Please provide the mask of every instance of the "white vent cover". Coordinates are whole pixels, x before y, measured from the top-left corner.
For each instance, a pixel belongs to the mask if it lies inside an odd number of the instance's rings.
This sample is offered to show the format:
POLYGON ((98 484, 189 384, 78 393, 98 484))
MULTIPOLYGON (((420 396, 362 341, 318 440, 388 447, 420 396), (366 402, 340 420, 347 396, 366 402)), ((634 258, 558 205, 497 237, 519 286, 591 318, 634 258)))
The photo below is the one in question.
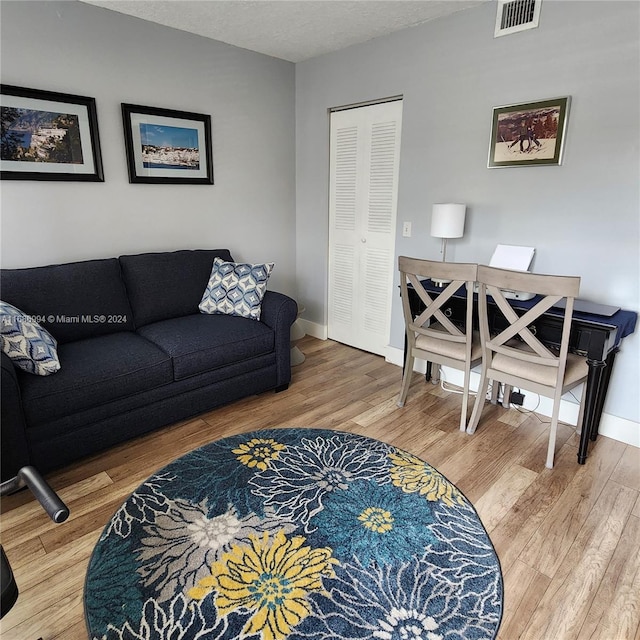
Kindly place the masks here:
POLYGON ((494 37, 506 35, 538 27, 540 8, 542 0, 498 0, 497 14, 494 37))

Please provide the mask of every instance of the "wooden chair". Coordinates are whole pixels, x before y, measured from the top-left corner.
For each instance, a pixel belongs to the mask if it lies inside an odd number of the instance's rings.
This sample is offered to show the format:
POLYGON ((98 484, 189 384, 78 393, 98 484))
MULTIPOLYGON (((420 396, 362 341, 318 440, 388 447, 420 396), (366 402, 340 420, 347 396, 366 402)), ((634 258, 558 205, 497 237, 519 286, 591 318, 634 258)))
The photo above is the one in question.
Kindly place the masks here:
POLYGON ((473 288, 477 270, 476 264, 438 262, 399 256, 399 266, 401 281, 401 291, 406 332, 406 357, 401 390, 397 406, 404 406, 411 380, 415 357, 429 362, 452 367, 464 372, 460 429, 466 431, 470 370, 482 360, 479 338, 474 336, 472 328, 473 288), (443 308, 449 301, 452 295, 466 284, 466 325, 464 329, 460 329, 450 321, 443 308), (416 318, 412 317, 409 301, 409 284, 425 305, 425 310, 416 318), (425 279, 448 282, 440 294, 434 294, 426 290, 420 281, 425 279))
MULTIPOLYGON (((546 465, 549 469, 553 467, 554 453, 561 396, 574 387, 586 381, 589 369, 585 358, 568 353, 568 349, 574 301, 579 291, 580 277, 543 275, 494 268, 480 265, 478 269, 479 295, 479 321, 483 360, 480 383, 467 433, 474 433, 478 423, 484 402, 489 380, 530 390, 541 395, 553 398, 553 404, 546 465), (538 318, 563 299, 567 299, 564 317, 558 317, 562 327, 560 345, 552 351, 535 336, 535 323, 538 318), (532 308, 519 317, 506 299, 502 290, 520 291, 538 294, 542 297, 532 308), (499 310, 497 317, 504 319, 504 323, 493 327, 497 334, 492 336, 489 322, 487 296, 492 297, 499 310)), ((582 424, 585 394, 583 390, 579 411, 578 429, 582 424)))

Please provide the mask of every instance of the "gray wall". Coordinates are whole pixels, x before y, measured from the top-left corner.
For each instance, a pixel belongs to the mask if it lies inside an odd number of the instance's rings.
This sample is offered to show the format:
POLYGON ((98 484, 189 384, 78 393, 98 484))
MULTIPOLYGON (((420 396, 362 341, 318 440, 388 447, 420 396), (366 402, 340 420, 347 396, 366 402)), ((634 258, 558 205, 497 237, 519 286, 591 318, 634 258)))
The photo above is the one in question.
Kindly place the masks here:
MULTIPOLYGON (((488 262, 497 243, 535 246, 534 271, 582 276, 581 297, 639 310, 639 153, 640 3, 607 1, 544 1, 538 29, 494 39, 495 2, 296 65, 297 155, 297 275, 301 301, 306 307, 305 319, 326 325, 327 240, 329 108, 403 94, 404 103, 396 253, 439 260, 440 241, 429 236, 431 204, 450 201, 468 203, 465 237, 449 242, 448 258, 457 261, 488 262), (572 96, 563 166, 486 169, 492 107, 566 95, 572 96), (406 220, 413 222, 413 238, 401 238, 401 224, 406 220)), ((623 344, 605 409, 610 414, 639 422, 639 331, 623 344)), ((403 326, 400 299, 395 297, 390 346, 402 348, 403 326)))
POLYGON ((229 247, 236 259, 255 261, 273 260, 277 263, 269 283, 272 289, 295 294, 295 73, 293 64, 78 2, 1 2, 1 67, 3 83, 92 97, 96 98, 105 174, 105 183, 2 181, 2 267, 20 267, 148 251, 204 247, 229 247), (122 102, 210 114, 212 119, 214 185, 152 185, 128 183, 120 106, 122 102))
MULTIPOLYGON (((1 182, 2 267, 26 266, 134 252, 210 246, 228 246, 239 260, 276 260, 270 287, 298 296, 310 322, 326 325, 328 138, 328 108, 403 93, 404 107, 398 222, 413 221, 413 237, 405 240, 398 232, 397 253, 439 259, 439 243, 428 234, 431 204, 454 199, 469 204, 465 238, 449 243, 452 260, 488 261, 497 242, 536 246, 535 271, 582 275, 582 296, 638 310, 639 306, 639 19, 640 5, 635 2, 544 2, 539 29, 494 40, 495 2, 374 41, 295 65, 78 2, 1 2, 1 70, 3 83, 96 97, 106 183, 1 182), (127 178, 120 107, 123 102, 212 114, 215 186, 130 185, 127 178), (485 169, 492 106, 571 94, 572 98, 564 163, 561 167, 485 169)), ((639 378, 640 330, 623 345, 605 410, 614 415, 640 422, 637 382, 639 378)), ((390 345, 401 348, 403 330, 399 298, 394 301, 390 345)))

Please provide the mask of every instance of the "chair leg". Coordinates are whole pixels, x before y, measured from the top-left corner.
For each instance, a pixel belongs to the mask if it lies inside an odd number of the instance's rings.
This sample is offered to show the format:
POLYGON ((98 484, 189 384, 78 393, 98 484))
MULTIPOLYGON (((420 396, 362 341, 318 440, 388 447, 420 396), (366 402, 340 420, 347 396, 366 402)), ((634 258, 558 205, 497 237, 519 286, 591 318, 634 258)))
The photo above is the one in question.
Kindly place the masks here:
POLYGON ((404 406, 410 385, 413 372, 414 358, 410 349, 408 349, 403 376, 400 394, 397 403, 398 408, 404 406))
POLYGON ((561 394, 560 392, 556 392, 554 399, 550 429, 549 439, 546 463, 546 467, 550 469, 553 468, 557 431, 561 394))
POLYGON ((504 389, 503 395, 502 406, 507 409, 511 408, 510 407, 510 399, 512 387, 509 385, 505 384, 504 389))
POLYGON ((464 432, 466 431, 467 423, 468 401, 469 397, 469 387, 470 371, 468 368, 464 373, 463 391, 462 398, 462 405, 460 423, 460 431, 464 432))
MULTIPOLYGON (((483 369, 481 376, 477 393, 470 421, 466 431, 469 434, 473 434, 476 430, 485 400, 488 388, 488 380, 486 372, 483 369)), ((495 380, 493 384, 496 384, 495 380)))
POLYGON ((576 428, 576 432, 579 436, 581 434, 583 426, 585 405, 586 391, 586 382, 583 386, 580 402, 579 408, 579 412, 577 420, 576 428))
POLYGON ((490 400, 491 404, 496 405, 497 403, 498 396, 499 392, 500 383, 494 381, 492 385, 491 394, 491 398, 490 400))

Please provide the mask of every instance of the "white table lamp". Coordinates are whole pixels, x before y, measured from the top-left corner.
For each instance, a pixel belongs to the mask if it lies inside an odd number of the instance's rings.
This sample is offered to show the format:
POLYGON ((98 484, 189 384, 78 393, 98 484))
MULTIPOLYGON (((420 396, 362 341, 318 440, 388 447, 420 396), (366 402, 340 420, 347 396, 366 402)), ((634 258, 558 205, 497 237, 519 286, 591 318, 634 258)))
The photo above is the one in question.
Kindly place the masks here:
POLYGON ((442 261, 446 262, 446 255, 447 239, 452 238, 458 238, 463 236, 466 211, 466 204, 444 203, 446 204, 434 204, 432 209, 431 228, 430 236, 442 239, 442 261))

